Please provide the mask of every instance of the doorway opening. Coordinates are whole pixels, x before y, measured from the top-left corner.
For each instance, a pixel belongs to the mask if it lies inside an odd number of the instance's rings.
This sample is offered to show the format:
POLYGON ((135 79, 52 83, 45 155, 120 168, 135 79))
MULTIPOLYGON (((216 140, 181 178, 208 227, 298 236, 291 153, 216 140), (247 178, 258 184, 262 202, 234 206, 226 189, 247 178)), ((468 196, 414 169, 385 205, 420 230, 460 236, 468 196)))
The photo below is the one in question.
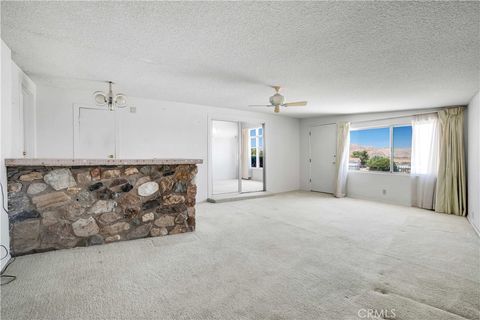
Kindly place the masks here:
POLYGON ((118 136, 118 128, 116 118, 116 111, 113 112, 104 107, 95 107, 79 105, 74 105, 74 158, 99 159, 117 158, 118 154, 117 146, 118 136))
POLYGON ((212 120, 211 125, 211 195, 234 194, 265 191, 265 127, 263 123, 255 123, 236 121, 216 120, 212 120))

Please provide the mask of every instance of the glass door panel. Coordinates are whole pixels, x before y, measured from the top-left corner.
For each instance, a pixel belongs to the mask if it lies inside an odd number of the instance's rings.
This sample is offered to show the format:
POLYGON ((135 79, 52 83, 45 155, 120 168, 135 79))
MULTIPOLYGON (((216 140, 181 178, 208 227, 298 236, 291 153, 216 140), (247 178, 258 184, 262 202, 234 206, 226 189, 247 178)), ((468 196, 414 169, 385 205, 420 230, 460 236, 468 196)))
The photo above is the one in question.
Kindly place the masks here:
POLYGON ((217 194, 236 193, 240 192, 239 173, 239 122, 212 120, 212 194, 217 194))
POLYGON ((264 144, 264 125, 261 123, 243 123, 242 124, 242 146, 241 154, 242 152, 241 160, 241 193, 263 191, 265 190, 264 183, 264 155, 265 151, 264 144))

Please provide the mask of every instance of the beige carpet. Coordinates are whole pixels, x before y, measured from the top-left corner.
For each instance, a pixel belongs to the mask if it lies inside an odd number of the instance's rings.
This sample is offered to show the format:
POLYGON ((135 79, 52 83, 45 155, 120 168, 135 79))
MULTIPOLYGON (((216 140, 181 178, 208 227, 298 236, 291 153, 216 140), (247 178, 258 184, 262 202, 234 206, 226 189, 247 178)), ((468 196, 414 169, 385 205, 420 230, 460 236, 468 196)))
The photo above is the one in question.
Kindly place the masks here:
POLYGON ((307 319, 366 319, 367 309, 375 309, 376 314, 388 318, 415 320, 478 319, 480 299, 479 239, 465 218, 434 213, 417 209, 351 199, 337 199, 317 193, 293 192, 272 197, 227 203, 198 205, 197 232, 188 234, 139 240, 86 248, 79 248, 20 257, 8 268, 8 273, 18 275, 17 281, 1 288, 1 319, 307 319))

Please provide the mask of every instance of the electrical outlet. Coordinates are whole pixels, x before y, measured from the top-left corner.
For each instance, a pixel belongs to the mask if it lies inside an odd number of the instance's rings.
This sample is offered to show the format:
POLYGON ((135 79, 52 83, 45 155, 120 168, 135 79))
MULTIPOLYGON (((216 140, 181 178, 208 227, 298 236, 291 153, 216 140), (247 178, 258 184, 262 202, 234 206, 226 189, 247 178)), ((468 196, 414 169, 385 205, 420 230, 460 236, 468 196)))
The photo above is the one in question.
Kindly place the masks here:
POLYGON ((382 194, 385 195, 387 194, 387 190, 386 189, 382 189, 382 194))
POLYGON ((136 113, 136 107, 130 107, 130 113, 136 113))

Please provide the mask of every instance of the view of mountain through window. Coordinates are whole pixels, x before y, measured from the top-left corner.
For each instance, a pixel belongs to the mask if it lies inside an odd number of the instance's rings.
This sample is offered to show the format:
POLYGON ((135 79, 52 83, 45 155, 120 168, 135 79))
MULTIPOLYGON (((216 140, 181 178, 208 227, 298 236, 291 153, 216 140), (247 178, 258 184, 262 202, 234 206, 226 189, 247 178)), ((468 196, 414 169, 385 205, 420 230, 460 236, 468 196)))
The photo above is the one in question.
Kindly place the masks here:
POLYGON ((411 126, 395 126, 393 127, 387 127, 358 130, 352 130, 350 133, 350 149, 349 170, 374 171, 410 173, 412 130, 411 126), (390 135, 392 131, 393 137, 393 145, 391 145, 390 135))
POLYGON ((412 126, 403 126, 399 127, 393 127, 393 157, 394 161, 393 172, 401 172, 410 173, 411 165, 411 157, 412 135, 412 126))

